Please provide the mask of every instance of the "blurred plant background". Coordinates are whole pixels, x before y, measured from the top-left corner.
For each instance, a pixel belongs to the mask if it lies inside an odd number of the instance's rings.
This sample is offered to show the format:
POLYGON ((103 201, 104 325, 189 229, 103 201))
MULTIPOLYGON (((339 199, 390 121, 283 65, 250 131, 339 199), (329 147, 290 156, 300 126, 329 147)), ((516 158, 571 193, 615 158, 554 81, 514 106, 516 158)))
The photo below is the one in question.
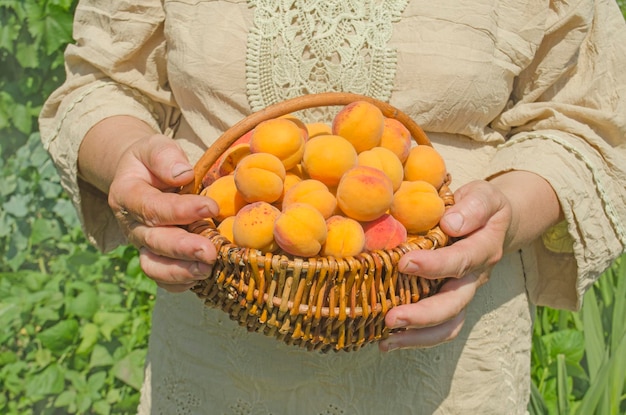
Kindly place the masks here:
MULTIPOLYGON (((71 23, 76 0, 0 0, 0 205, 0 385, 0 413, 10 415, 49 414, 133 414, 138 403, 155 289, 154 284, 141 272, 136 250, 130 246, 120 247, 107 254, 98 253, 82 235, 74 210, 63 191, 54 167, 40 143, 36 118, 45 99, 64 79, 63 50, 71 39, 71 23)), ((588 414, 607 415, 626 414, 626 257, 619 258, 587 294, 581 311, 575 313, 544 308, 538 308, 533 341, 531 414, 588 414)), ((626 13, 626 0, 617 0, 622 12, 626 13)))

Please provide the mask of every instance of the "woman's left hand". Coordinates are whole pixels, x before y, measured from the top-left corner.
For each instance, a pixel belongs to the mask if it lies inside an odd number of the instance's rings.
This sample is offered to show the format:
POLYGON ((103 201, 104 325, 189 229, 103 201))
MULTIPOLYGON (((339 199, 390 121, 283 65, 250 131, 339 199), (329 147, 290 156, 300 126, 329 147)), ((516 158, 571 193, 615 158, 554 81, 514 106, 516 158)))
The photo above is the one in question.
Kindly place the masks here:
POLYGON ((381 351, 388 351, 399 348, 429 347, 452 340, 459 334, 465 319, 465 311, 479 287, 489 281, 490 271, 506 252, 515 249, 538 236, 559 218, 560 211, 557 199, 551 187, 540 177, 528 172, 511 172, 498 177, 491 181, 473 181, 455 191, 455 204, 446 211, 440 223, 442 230, 452 237, 462 238, 451 245, 434 250, 416 250, 406 253, 401 259, 398 265, 400 272, 427 278, 447 278, 438 293, 416 303, 392 308, 387 314, 385 319, 387 326, 393 329, 401 329, 379 344, 381 351), (537 215, 537 205, 533 206, 534 202, 546 208, 540 218, 529 219, 526 227, 520 228, 520 222, 537 215), (534 196, 528 197, 529 186, 537 186, 534 196))

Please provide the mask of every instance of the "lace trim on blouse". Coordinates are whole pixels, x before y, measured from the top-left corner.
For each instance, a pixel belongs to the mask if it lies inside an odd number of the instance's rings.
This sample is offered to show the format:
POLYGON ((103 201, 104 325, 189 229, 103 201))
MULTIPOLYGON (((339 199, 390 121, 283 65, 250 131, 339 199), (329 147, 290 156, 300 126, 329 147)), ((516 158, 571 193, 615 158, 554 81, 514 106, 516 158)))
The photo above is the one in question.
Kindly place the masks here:
POLYGON ((397 51, 387 46, 392 34, 392 24, 398 21, 407 4, 405 0, 249 0, 250 6, 255 7, 253 24, 248 36, 246 63, 247 91, 252 110, 257 111, 271 104, 305 94, 332 91, 343 91, 363 94, 387 101, 390 97, 397 65, 397 51))

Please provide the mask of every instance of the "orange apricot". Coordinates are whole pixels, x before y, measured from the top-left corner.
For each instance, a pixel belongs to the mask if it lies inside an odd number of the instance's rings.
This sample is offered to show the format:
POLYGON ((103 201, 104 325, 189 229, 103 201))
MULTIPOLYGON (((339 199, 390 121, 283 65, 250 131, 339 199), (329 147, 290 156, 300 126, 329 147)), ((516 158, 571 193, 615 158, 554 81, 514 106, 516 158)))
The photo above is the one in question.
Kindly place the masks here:
POLYGON ((326 221, 327 229, 327 236, 326 241, 322 247, 321 254, 325 256, 332 256, 336 258, 342 258, 357 255, 363 251, 365 244, 365 237, 363 228, 360 223, 353 219, 339 215, 330 216, 326 221))
POLYGON ((327 135, 332 134, 332 128, 329 124, 322 122, 314 122, 305 124, 307 129, 309 139, 319 135, 327 135))
POLYGON ((287 118, 274 118, 259 123, 254 129, 250 141, 250 149, 252 153, 267 153, 272 154, 281 160, 286 170, 293 168, 300 162, 304 151, 305 133, 296 123, 287 118))
POLYGON ((235 216, 230 216, 225 218, 218 224, 217 228, 218 232, 230 242, 234 242, 233 227, 235 219, 235 216))
POLYGON ((283 192, 280 198, 273 203, 276 206, 280 209, 282 206, 284 198, 287 193, 293 186, 302 181, 302 178, 291 170, 286 172, 285 178, 283 182, 283 192))
POLYGON ((253 131, 249 131, 233 142, 229 148, 221 154, 208 170, 202 182, 203 186, 206 187, 216 179, 223 175, 232 173, 236 164, 243 156, 239 156, 242 152, 249 153, 249 141, 253 131), (223 160, 228 157, 232 158, 230 160, 226 161, 223 160), (225 172, 220 172, 220 168, 227 171, 225 172), (229 170, 229 166, 233 166, 233 169, 229 170))
POLYGON ((388 149, 383 147, 378 146, 362 152, 358 156, 358 164, 361 165, 376 168, 384 172, 391 180, 394 192, 398 188, 403 180, 404 174, 404 169, 402 164, 394 152, 388 149))
POLYGON ((335 211, 337 204, 336 198, 329 190, 325 184, 315 179, 307 179, 294 184, 285 194, 282 204, 283 208, 295 203, 306 203, 316 208, 325 218, 329 218, 335 211))
POLYGON ((277 251, 278 247, 274 238, 274 224, 277 218, 280 214, 280 210, 266 202, 259 201, 249 204, 240 209, 234 219, 232 230, 233 234, 233 241, 236 245, 259 250, 265 253, 277 251))
POLYGON ((283 209, 282 213, 277 217, 274 226, 274 239, 280 248, 292 255, 304 257, 312 257, 318 255, 327 236, 327 229, 325 219, 319 211, 310 205, 302 203, 295 203, 283 209))
POLYGON ((280 198, 283 192, 284 180, 286 175, 286 171, 283 164, 280 159, 273 155, 268 153, 253 153, 240 160, 234 172, 234 179, 237 188, 248 203, 263 201, 270 203, 274 202, 280 198))
POLYGON ((384 117, 380 109, 374 105, 366 101, 355 101, 343 107, 335 116, 332 123, 332 132, 345 138, 353 145, 358 153, 372 148, 379 145, 383 131, 384 125, 384 117))
POLYGON ((308 140, 309 136, 309 132, 307 126, 299 117, 294 114, 290 113, 291 114, 286 114, 279 117, 280 118, 286 119, 291 121, 297 125, 301 130, 303 134, 305 141, 308 140))
POLYGON ((393 186, 391 180, 380 170, 366 166, 356 166, 344 174, 337 187, 336 194, 338 206, 345 215, 359 221, 370 221, 376 219, 386 212, 389 208, 393 199, 393 186))
POLYGON ((403 224, 409 234, 421 234, 426 232, 435 227, 439 222, 445 210, 445 206, 435 187, 431 184, 425 181, 404 181, 394 195, 390 210, 390 214, 403 224))
POLYGON ((393 249, 397 246, 407 241, 407 230, 400 222, 391 215, 386 213, 374 221, 366 222, 362 224, 364 230, 365 242, 365 249, 369 251, 393 249))
POLYGON ((401 122, 393 118, 385 118, 383 132, 381 137, 380 146, 388 149, 398 156, 398 157, 403 164, 406 161, 412 145, 412 140, 410 132, 401 122))
POLYGON ((246 203, 242 195, 237 188, 235 184, 235 180, 233 175, 228 175, 217 178, 213 183, 211 183, 208 187, 204 188, 200 194, 208 197, 214 200, 217 204, 219 208, 219 214, 214 218, 221 222, 226 217, 235 215, 246 203))
POLYGON ((356 151, 350 142, 340 136, 334 135, 321 135, 310 139, 306 142, 302 162, 302 166, 304 170, 310 178, 318 180, 330 187, 336 186, 344 173, 353 167, 357 165, 357 155, 356 151))
POLYGON ((408 181, 425 181, 431 184, 438 190, 444 182, 447 172, 445 162, 442 156, 432 147, 428 145, 419 145, 411 149, 404 165, 404 179, 408 181))

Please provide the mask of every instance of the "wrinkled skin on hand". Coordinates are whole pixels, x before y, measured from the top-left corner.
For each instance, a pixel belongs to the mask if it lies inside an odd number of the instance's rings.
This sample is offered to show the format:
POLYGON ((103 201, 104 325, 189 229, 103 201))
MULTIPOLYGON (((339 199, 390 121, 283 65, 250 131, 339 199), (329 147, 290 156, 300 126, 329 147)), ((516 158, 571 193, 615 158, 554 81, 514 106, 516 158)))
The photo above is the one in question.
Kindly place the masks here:
POLYGON ((190 288, 199 280, 205 279, 210 275, 216 256, 216 249, 207 238, 189 232, 178 226, 192 223, 197 220, 215 216, 218 211, 217 205, 210 199, 202 196, 177 194, 175 190, 193 180, 193 169, 181 148, 172 140, 165 136, 157 134, 148 136, 133 143, 120 158, 109 191, 109 204, 129 241, 139 249, 141 266, 145 273, 161 287, 172 292, 181 292, 190 288))

